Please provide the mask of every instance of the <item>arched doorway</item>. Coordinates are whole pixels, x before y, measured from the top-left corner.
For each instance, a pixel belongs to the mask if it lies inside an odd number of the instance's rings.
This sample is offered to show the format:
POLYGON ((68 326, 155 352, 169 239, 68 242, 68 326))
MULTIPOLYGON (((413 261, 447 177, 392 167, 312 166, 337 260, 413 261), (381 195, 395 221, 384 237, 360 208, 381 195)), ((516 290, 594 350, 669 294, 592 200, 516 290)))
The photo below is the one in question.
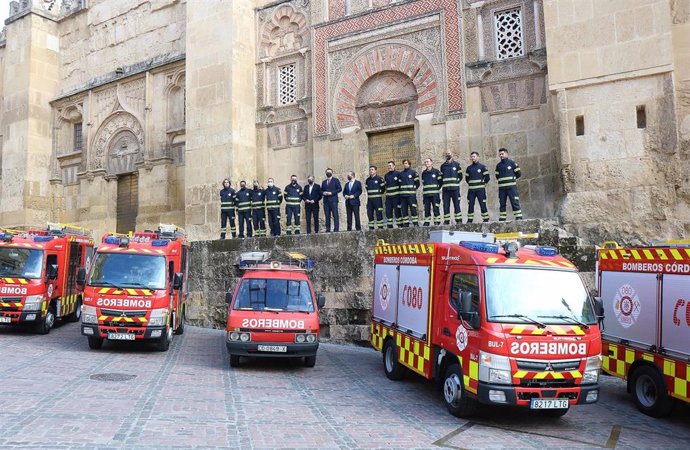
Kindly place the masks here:
POLYGON ((117 176, 116 226, 116 232, 125 233, 135 230, 138 212, 139 200, 138 177, 135 164, 141 156, 141 148, 138 140, 133 132, 129 130, 122 130, 115 135, 111 141, 108 153, 108 173, 117 176))

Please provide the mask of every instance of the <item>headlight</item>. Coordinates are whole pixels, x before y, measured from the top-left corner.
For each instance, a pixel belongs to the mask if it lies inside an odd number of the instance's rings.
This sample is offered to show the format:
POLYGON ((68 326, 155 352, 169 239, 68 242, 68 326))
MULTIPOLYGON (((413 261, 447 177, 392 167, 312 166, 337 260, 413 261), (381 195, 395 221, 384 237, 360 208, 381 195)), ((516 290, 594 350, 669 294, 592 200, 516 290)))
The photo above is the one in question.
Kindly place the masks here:
POLYGON ((159 309, 155 309, 151 311, 149 322, 149 326, 165 326, 167 322, 168 308, 161 308, 159 309))
POLYGON ((480 351, 479 360, 479 380, 484 382, 500 384, 511 384, 512 379, 511 372, 510 361, 508 357, 497 355, 482 351, 480 351))
POLYGON ((98 324, 97 317, 96 307, 83 305, 82 308, 82 323, 87 324, 98 324))
POLYGON ((37 311, 41 310, 42 305, 43 301, 43 295, 32 295, 27 297, 24 303, 24 311, 37 311))
POLYGON ((250 334, 248 333, 241 333, 240 336, 240 341, 245 342, 249 342, 250 340, 250 334))
POLYGON ((314 343, 316 340, 316 335, 314 334, 308 334, 306 338, 306 341, 309 343, 314 343))
POLYGON ((304 334, 296 334, 295 338, 295 342, 298 343, 304 343, 306 339, 306 335, 304 334))
POLYGON ((236 341, 239 340, 239 333, 237 332, 231 332, 229 335, 229 339, 232 341, 236 341))
POLYGON ((590 384, 597 383, 602 360, 600 354, 592 357, 587 358, 585 370, 582 381, 583 384, 590 384))

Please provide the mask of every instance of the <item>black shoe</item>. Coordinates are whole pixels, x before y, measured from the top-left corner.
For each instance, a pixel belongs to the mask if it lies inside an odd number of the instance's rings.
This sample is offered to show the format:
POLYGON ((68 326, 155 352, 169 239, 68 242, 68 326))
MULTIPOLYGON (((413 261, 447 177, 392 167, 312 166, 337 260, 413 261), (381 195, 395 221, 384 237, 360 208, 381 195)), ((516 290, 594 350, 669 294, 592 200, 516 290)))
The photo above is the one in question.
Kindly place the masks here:
POLYGON ((295 233, 293 234, 297 235, 300 234, 300 231, 298 230, 293 232, 295 233))
POLYGON ((221 234, 220 237, 221 240, 225 239, 225 234, 221 234))
POLYGON ((489 219, 485 219, 484 218, 483 223, 487 223, 491 221, 489 219))
POLYGON ((237 234, 233 232, 232 234, 231 232, 231 235, 233 239, 237 237, 236 235, 237 234))
POLYGON ((516 217, 515 220, 522 220, 522 217, 516 217))

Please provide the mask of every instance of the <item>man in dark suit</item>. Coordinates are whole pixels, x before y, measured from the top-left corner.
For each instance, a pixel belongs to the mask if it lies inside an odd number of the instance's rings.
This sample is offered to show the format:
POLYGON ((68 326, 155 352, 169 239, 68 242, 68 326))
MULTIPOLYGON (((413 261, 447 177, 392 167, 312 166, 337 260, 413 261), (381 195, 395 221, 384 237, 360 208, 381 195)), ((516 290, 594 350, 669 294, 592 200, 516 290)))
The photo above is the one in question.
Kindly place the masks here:
POLYGON ((326 232, 331 232, 331 215, 333 220, 333 232, 339 232, 338 194, 343 191, 339 179, 335 177, 334 178, 332 169, 328 168, 326 171, 326 178, 322 183, 321 187, 323 198, 323 202, 325 218, 326 232))
POLYGON ((313 220, 314 233, 318 233, 319 229, 319 211, 320 207, 319 203, 322 199, 321 188, 318 184, 314 183, 314 176, 310 175, 308 178, 308 184, 304 187, 303 194, 303 200, 305 205, 306 221, 306 230, 307 234, 311 234, 312 220, 313 220))
POLYGON ((355 224, 355 229, 360 232, 361 228, 360 217, 359 211, 360 207, 360 197, 362 193, 362 186, 360 181, 355 179, 355 173, 351 170, 347 175, 348 180, 345 184, 343 190, 343 195, 345 200, 347 223, 347 231, 352 231, 352 217, 354 214, 355 224))

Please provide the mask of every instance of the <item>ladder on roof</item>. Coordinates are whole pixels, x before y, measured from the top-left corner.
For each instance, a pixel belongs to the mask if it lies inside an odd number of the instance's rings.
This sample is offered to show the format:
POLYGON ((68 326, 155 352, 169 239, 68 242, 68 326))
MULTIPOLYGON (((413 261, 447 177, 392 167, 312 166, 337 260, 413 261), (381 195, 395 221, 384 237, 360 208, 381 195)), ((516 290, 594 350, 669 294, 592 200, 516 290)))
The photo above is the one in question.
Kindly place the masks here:
POLYGON ((654 247, 690 247, 690 238, 685 240, 665 240, 651 241, 649 246, 654 247))
POLYGON ((93 231, 90 229, 72 224, 54 223, 49 222, 47 230, 51 233, 68 234, 72 235, 89 237, 93 237, 93 231))
POLYGON ((509 233, 498 233, 493 235, 497 241, 503 241, 521 239, 539 239, 539 233, 532 233, 514 232, 509 233))

